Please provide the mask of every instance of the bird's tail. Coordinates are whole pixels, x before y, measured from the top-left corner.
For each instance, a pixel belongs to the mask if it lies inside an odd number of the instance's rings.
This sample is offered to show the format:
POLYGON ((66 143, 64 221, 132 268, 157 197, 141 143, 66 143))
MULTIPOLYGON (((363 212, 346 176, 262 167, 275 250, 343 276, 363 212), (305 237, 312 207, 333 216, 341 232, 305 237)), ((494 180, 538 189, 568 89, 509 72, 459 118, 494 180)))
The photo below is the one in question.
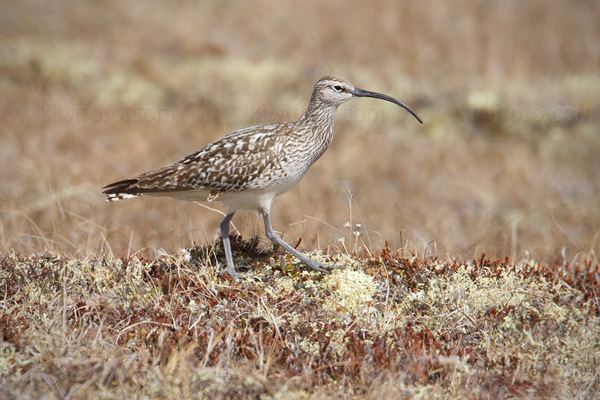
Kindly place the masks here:
POLYGON ((136 184, 139 181, 136 179, 128 179, 109 184, 102 189, 106 189, 102 192, 106 197, 106 201, 116 201, 124 199, 136 197, 141 195, 137 188, 132 188, 132 185, 136 184))

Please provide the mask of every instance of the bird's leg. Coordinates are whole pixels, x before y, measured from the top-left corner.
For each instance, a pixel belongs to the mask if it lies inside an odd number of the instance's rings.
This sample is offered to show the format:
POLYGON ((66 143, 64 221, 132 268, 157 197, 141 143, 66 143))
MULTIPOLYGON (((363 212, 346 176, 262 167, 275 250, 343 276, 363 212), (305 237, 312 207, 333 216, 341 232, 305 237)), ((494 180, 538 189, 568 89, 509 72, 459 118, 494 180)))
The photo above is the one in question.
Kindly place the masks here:
POLYGON ((231 246, 229 235, 229 225, 233 217, 235 212, 229 212, 221 223, 220 226, 221 234, 225 253, 227 265, 226 271, 236 282, 240 279, 240 274, 236 270, 233 261, 231 246))
POLYGON ((319 272, 329 273, 331 269, 344 268, 344 265, 329 265, 317 262, 308 257, 297 250, 280 238, 278 234, 272 228, 269 212, 262 212, 265 226, 266 236, 273 242, 284 248, 288 252, 299 259, 302 263, 319 272))

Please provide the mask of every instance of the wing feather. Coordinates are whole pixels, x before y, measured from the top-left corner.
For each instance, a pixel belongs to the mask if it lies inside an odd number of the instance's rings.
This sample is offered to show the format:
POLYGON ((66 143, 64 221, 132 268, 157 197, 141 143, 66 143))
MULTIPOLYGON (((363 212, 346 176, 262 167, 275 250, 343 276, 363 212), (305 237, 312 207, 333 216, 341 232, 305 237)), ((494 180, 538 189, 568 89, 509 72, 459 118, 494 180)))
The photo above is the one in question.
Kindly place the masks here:
POLYGON ((290 128, 288 123, 246 128, 233 132, 209 144, 200 150, 176 162, 159 169, 147 172, 134 178, 116 182, 106 186, 104 192, 110 201, 110 196, 126 195, 131 196, 149 193, 155 193, 208 190, 216 194, 228 191, 239 191, 259 186, 264 179, 270 179, 269 172, 282 173, 275 165, 285 157, 285 136, 280 134, 283 129, 290 128))

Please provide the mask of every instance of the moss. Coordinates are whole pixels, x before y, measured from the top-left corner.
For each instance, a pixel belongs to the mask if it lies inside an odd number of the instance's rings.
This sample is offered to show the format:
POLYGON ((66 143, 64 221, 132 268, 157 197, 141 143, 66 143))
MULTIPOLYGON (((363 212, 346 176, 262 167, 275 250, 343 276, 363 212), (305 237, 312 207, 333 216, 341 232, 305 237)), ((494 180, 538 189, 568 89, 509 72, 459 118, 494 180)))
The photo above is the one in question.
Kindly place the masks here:
MULTIPOLYGON (((365 389, 361 383, 382 379, 382 386, 370 391, 386 397, 392 393, 415 397, 454 397, 529 393, 539 397, 571 397, 582 390, 591 394, 599 388, 595 378, 600 362, 600 315, 594 293, 599 287, 590 274, 585 282, 560 273, 560 269, 531 262, 513 265, 484 259, 462 262, 399 257, 388 249, 370 259, 313 252, 311 256, 323 262, 346 263, 348 268, 325 275, 296 266, 292 257, 282 264, 269 261, 279 255, 258 250, 262 260, 236 284, 219 275, 210 249, 182 249, 173 255, 163 254, 153 261, 134 256, 128 259, 101 258, 81 260, 67 257, 9 254, 1 258, 0 274, 6 293, 0 313, 3 341, 0 365, 0 375, 11 388, 44 387, 38 376, 50 376, 59 383, 54 393, 63 394, 87 381, 99 382, 95 393, 114 390, 113 378, 117 380, 121 393, 132 393, 141 386, 149 397, 187 396, 188 392, 234 396, 248 392, 260 397, 317 395, 324 388, 348 394, 342 382, 365 389)), ((256 244, 238 243, 247 258, 256 244)))

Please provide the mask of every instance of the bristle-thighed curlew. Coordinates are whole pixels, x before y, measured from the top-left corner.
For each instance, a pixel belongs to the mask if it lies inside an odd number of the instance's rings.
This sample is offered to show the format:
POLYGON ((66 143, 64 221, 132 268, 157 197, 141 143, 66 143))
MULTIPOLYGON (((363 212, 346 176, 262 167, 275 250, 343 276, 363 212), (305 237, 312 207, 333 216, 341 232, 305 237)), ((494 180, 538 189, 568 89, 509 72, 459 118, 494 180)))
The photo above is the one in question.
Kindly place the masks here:
POLYGON ((407 110, 421 123, 421 119, 405 104, 389 96, 356 88, 349 82, 341 78, 329 76, 319 80, 314 87, 307 110, 297 121, 250 127, 233 132, 211 143, 195 153, 162 168, 145 173, 134 178, 115 182, 104 187, 104 193, 109 202, 142 195, 165 196, 188 201, 219 201, 229 210, 220 226, 227 264, 226 271, 237 281, 239 277, 234 265, 229 236, 229 223, 237 210, 254 210, 263 216, 266 236, 314 270, 324 272, 343 267, 319 263, 306 256, 281 239, 271 226, 270 210, 274 197, 289 190, 298 183, 310 167, 327 149, 332 142, 335 114, 338 106, 354 97, 370 97, 389 101, 407 110))

